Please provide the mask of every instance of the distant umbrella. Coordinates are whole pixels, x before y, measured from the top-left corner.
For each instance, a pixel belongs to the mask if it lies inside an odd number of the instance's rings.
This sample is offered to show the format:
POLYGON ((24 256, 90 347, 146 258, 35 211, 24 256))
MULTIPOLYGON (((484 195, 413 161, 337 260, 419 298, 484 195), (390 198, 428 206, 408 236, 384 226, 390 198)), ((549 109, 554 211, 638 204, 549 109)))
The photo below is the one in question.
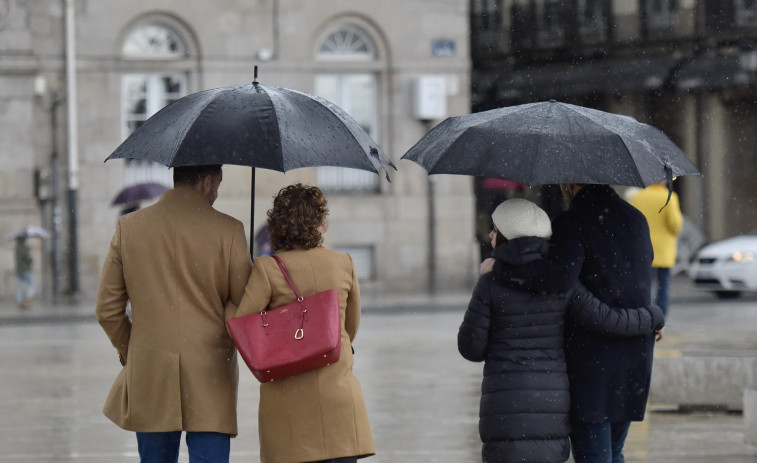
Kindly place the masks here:
POLYGON ((137 203, 155 198, 159 196, 169 188, 159 183, 150 182, 148 183, 142 183, 129 186, 120 191, 113 200, 111 206, 128 205, 132 205, 137 203))
POLYGON ((23 236, 28 237, 34 237, 39 238, 46 239, 50 237, 50 232, 43 228, 38 226, 28 226, 21 229, 15 231, 7 235, 7 241, 13 241, 18 238, 23 236))

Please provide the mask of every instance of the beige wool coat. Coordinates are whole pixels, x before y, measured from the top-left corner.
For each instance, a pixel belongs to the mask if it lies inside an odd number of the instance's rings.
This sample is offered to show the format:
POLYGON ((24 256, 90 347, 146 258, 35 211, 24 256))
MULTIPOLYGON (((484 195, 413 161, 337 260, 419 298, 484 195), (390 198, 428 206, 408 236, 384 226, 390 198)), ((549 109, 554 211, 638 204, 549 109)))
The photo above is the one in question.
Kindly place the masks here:
POLYGON ((238 374, 236 350, 225 326, 226 312, 241 300, 251 269, 251 264, 242 223, 215 210, 201 193, 187 188, 166 191, 156 204, 120 218, 103 267, 96 300, 96 317, 125 364, 117 376, 104 405, 104 415, 126 430, 145 432, 198 431, 238 434, 236 417, 238 374), (126 316, 126 301, 131 302, 132 322, 126 316))
MULTIPOLYGON (((340 360, 333 364, 288 378, 261 384, 258 415, 261 458, 262 463, 298 463, 352 456, 366 456, 375 454, 375 447, 360 384, 352 372, 353 364, 352 342, 355 338, 360 320, 360 295, 357 277, 351 256, 321 247, 308 250, 294 250, 277 253, 285 264, 293 281, 303 296, 331 289, 338 289, 342 325, 340 360)), ((270 257, 255 258, 252 273, 236 316, 262 312, 266 307, 277 307, 296 300, 295 296, 274 259, 270 257)))

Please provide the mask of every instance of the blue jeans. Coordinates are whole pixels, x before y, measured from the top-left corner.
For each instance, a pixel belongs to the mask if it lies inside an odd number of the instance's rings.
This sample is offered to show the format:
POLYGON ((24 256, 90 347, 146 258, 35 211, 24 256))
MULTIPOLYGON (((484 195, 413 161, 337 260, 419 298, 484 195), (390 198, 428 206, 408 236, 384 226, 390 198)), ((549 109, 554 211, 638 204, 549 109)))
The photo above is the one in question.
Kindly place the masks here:
POLYGON ((656 294, 653 298, 654 303, 660 307, 666 318, 668 313, 669 292, 670 276, 670 268, 656 268, 652 267, 652 279, 653 287, 655 282, 657 283, 657 290, 656 294))
POLYGON ((18 283, 17 281, 16 300, 17 305, 19 305, 25 301, 31 300, 35 292, 35 279, 32 271, 28 271, 17 275, 18 283))
POLYGON ((622 452, 625 440, 631 423, 628 422, 589 424, 579 424, 573 423, 573 430, 570 437, 574 459, 575 463, 626 463, 622 452))
MULTIPOLYGON (((210 432, 186 432, 186 440, 190 463, 228 463, 230 451, 230 435, 226 434, 210 432)), ((138 450, 141 463, 177 463, 182 431, 172 432, 137 432, 138 450)))

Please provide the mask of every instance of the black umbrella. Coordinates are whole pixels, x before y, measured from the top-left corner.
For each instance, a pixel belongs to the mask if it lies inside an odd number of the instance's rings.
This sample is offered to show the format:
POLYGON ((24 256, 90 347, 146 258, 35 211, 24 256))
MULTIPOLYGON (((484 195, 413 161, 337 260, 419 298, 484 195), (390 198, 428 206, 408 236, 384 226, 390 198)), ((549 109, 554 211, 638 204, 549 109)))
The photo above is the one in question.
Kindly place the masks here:
POLYGON ((161 184, 152 182, 147 183, 142 183, 129 186, 120 191, 113 200, 111 204, 112 206, 123 205, 131 205, 160 196, 164 192, 169 188, 161 184))
MULTIPOLYGON (((284 172, 297 168, 319 166, 337 166, 364 170, 378 173, 383 168, 393 165, 379 147, 356 121, 339 107, 320 97, 296 90, 262 85, 257 82, 257 67, 255 67, 255 78, 252 84, 224 87, 193 93, 172 103, 151 117, 126 139, 106 160, 123 158, 151 160, 170 167, 195 165, 230 164, 253 167, 252 190, 254 196, 255 166, 284 172)), ((254 197, 251 216, 254 221, 254 197)))
POLYGON ((549 101, 502 108, 446 119, 415 144, 402 158, 412 160, 426 169, 429 174, 459 174, 507 179, 531 185, 570 183, 606 184, 644 187, 672 177, 700 173, 679 148, 659 130, 630 117, 564 103, 549 101))
POLYGON ((255 81, 251 84, 218 88, 190 94, 170 104, 151 117, 124 141, 107 159, 125 158, 150 160, 170 167, 195 165, 230 164, 265 168, 285 172, 295 168, 318 166, 339 166, 376 172, 392 163, 359 124, 342 109, 323 98, 296 90, 262 85, 255 81))

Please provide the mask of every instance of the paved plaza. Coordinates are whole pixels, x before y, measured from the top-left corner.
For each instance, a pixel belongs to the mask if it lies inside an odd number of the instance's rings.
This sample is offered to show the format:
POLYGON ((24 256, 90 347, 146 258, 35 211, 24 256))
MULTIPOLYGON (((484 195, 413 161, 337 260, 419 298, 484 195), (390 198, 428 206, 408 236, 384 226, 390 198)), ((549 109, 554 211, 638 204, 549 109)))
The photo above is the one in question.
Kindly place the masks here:
MULTIPOLYGON (((431 298, 411 297, 388 299, 365 297, 366 308, 355 346, 355 372, 363 386, 378 452, 369 463, 420 462, 459 463, 480 461, 480 443, 477 432, 478 400, 482 365, 464 361, 456 351, 456 334, 468 296, 460 294, 431 298)), ((8 301, 0 301, 0 449, 0 462, 138 462, 134 434, 119 429, 102 415, 101 408, 111 383, 120 367, 113 349, 92 316, 91 302, 51 307, 40 305, 21 315, 8 301)), ((683 414, 662 404, 651 404, 646 422, 633 424, 626 447, 627 462, 715 462, 736 463, 757 462, 757 448, 745 445, 742 414, 700 410, 683 414)), ((668 345, 658 344, 659 355, 673 355, 693 349, 757 350, 754 330, 757 320, 757 298, 725 303, 688 293, 675 297, 669 322, 668 345)), ((232 463, 259 461, 257 434, 258 384, 240 363, 239 436, 231 441, 232 463)), ((187 462, 185 452, 180 461, 187 462)))

